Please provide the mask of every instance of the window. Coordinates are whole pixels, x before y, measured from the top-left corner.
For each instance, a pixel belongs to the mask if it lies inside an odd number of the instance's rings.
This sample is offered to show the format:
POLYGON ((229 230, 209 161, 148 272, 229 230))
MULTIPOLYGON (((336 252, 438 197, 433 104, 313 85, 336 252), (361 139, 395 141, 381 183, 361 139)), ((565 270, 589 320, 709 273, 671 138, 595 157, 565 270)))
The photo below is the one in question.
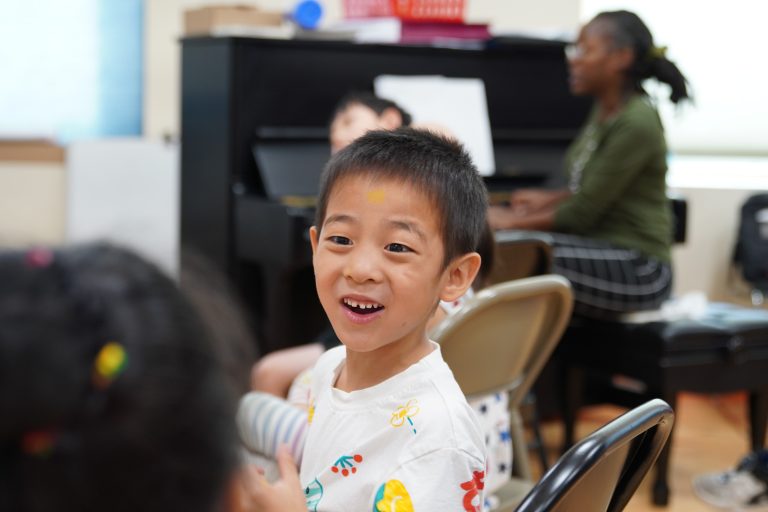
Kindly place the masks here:
POLYGON ((0 61, 3 65, 0 81, 0 137, 51 138, 63 143, 78 139, 106 136, 137 135, 141 133, 142 119, 142 48, 143 0, 28 0, 24 2, 4 2, 0 10, 0 61))

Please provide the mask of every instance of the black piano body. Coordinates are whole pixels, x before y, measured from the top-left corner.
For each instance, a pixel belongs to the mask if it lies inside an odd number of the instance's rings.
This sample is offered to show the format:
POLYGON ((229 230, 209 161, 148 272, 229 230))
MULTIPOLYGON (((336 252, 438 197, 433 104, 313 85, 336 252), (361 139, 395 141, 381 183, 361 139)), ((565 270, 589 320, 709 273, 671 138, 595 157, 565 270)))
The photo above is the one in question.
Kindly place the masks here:
POLYGON ((572 97, 568 92, 563 43, 528 39, 496 41, 484 49, 455 49, 415 46, 354 44, 345 42, 277 40, 230 37, 197 37, 182 39, 181 171, 181 241, 183 250, 193 249, 207 256, 234 282, 257 329, 259 348, 262 353, 311 341, 327 324, 315 294, 307 230, 313 220, 317 179, 329 154, 327 125, 336 102, 349 90, 372 90, 374 78, 382 74, 409 75, 435 75, 482 79, 485 84, 497 172, 486 180, 491 191, 505 191, 514 187, 540 184, 560 170, 562 155, 588 113, 589 101, 572 97))

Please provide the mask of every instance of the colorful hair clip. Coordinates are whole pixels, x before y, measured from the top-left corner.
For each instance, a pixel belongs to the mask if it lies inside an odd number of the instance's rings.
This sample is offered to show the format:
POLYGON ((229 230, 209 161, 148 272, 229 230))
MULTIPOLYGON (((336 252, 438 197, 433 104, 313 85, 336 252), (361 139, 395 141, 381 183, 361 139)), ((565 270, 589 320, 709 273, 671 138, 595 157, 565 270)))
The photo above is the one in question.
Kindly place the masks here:
POLYGON ((37 248, 33 248, 27 251, 24 258, 26 265, 33 268, 43 268, 49 266, 52 262, 54 258, 53 252, 46 248, 39 247, 37 248))
POLYGON ((93 379, 94 385, 98 388, 103 389, 109 386, 119 375, 123 370, 127 362, 127 355, 123 346, 117 342, 112 341, 105 344, 101 349, 94 360, 93 375, 93 379))
POLYGON ((49 455, 53 450, 57 435, 55 430, 49 429, 47 430, 40 430, 30 431, 23 434, 21 440, 21 448, 23 453, 34 456, 43 457, 49 455))

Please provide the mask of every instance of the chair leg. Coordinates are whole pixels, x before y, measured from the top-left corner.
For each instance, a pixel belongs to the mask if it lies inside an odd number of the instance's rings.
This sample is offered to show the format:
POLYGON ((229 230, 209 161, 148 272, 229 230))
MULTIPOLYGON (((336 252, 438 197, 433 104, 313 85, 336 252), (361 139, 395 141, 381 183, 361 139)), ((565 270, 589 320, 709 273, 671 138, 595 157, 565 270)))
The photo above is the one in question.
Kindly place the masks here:
MULTIPOLYGON (((674 425, 666 444, 660 454, 656 462, 656 470, 655 479, 653 484, 652 497, 654 505, 659 506, 665 506, 668 504, 670 491, 668 481, 669 462, 671 453, 671 446, 674 435, 674 425)), ((661 394, 661 398, 671 406, 673 410, 676 410, 676 392, 665 392, 661 394)))
POLYGON ((768 420, 768 387, 756 390, 752 390, 749 395, 749 415, 750 423, 751 445, 753 451, 761 449, 765 446, 766 440, 766 432, 768 420))
POLYGON ((567 451, 574 443, 575 439, 575 428, 578 411, 581 405, 583 397, 585 372, 583 368, 576 366, 571 366, 566 364, 565 375, 561 387, 561 398, 563 405, 563 413, 564 433, 563 452, 567 451))
POLYGON ((541 430, 541 426, 535 394, 532 392, 528 392, 528 398, 532 404, 531 416, 530 420, 537 452, 539 457, 542 469, 542 474, 547 471, 549 467, 547 458, 546 447, 545 447, 541 430))
POLYGON ((510 434, 512 446, 513 459, 512 470, 512 475, 525 480, 532 480, 532 474, 528 457, 527 444, 525 440, 523 422, 518 409, 516 407, 510 411, 510 434))

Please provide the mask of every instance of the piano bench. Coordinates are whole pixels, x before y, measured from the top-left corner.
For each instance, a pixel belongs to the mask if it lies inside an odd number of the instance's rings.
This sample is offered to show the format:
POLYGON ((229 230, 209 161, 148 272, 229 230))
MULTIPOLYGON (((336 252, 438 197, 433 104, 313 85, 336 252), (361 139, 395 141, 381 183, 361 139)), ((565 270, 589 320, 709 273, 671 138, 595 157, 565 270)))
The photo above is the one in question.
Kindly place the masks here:
MULTIPOLYGON (((560 392, 564 403, 565 441, 566 447, 573 444, 576 413, 583 400, 587 379, 611 384, 600 389, 600 400, 629 406, 652 397, 665 399, 674 409, 678 392, 721 393, 746 390, 749 394, 749 417, 752 450, 764 447, 768 412, 768 311, 725 304, 710 304, 704 316, 695 320, 657 321, 640 324, 614 322, 574 321, 566 332, 557 352, 565 373, 560 392), (621 376, 626 386, 615 386, 621 376), (606 391, 612 395, 606 400, 603 395, 606 391)), ((667 478, 672 437, 656 462, 657 468, 653 489, 653 502, 657 505, 667 505, 669 496, 667 478)))

